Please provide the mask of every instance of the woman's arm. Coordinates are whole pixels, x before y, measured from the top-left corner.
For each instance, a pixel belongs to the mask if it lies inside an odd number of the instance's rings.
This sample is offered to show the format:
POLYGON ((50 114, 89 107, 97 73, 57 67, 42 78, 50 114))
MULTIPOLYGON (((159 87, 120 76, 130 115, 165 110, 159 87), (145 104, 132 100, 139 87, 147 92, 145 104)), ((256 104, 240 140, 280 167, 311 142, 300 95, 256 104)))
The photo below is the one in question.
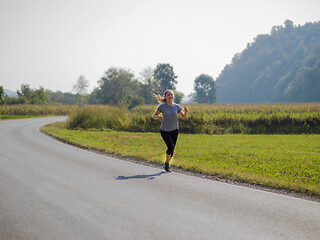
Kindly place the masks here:
POLYGON ((189 110, 187 107, 184 107, 184 112, 182 111, 179 112, 179 114, 184 121, 187 117, 189 110))
POLYGON ((158 110, 157 109, 153 116, 154 119, 162 121, 164 120, 163 116, 161 116, 158 114, 162 113, 158 110))

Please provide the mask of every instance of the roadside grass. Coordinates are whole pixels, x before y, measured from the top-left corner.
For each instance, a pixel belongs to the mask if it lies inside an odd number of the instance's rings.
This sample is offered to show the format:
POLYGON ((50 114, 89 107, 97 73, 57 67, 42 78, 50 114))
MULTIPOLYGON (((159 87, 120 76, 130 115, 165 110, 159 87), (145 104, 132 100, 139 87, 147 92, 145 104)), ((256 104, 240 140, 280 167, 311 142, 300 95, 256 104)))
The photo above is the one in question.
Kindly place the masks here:
MULTIPOLYGON (((320 135, 256 135, 232 134, 217 135, 195 134, 180 134, 172 163, 176 167, 191 171, 247 183, 259 185, 276 189, 282 189, 313 196, 320 196, 320 135)), ((160 164, 164 162, 166 148, 159 133, 142 132, 137 133, 107 130, 73 130, 67 129, 66 123, 57 123, 44 126, 43 130, 53 136, 76 145, 90 149, 94 149, 117 155, 135 157, 143 160, 160 164)))

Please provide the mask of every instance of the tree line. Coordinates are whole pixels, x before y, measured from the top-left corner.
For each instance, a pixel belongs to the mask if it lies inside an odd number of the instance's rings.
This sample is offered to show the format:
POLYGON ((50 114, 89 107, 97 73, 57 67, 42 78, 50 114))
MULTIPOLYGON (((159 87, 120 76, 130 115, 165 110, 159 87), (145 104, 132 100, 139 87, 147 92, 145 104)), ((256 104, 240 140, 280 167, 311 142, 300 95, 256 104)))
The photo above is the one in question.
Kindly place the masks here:
MULTIPOLYGON (((273 26, 269 34, 259 34, 252 43, 248 43, 246 48, 240 53, 235 54, 230 64, 226 65, 215 81, 210 75, 203 73, 194 79, 194 91, 191 95, 191 102, 202 103, 213 103, 217 101, 221 103, 257 103, 280 102, 320 102, 320 22, 308 23, 302 26, 295 26, 291 20, 286 20, 283 26, 273 26)), ((148 67, 143 70, 138 77, 129 69, 117 67, 110 67, 98 81, 98 86, 90 94, 86 94, 87 80, 81 75, 74 87, 74 93, 52 92, 41 87, 37 90, 31 88, 25 83, 17 92, 18 98, 10 98, 4 95, 3 87, 0 86, 0 104, 43 104, 55 102, 66 104, 106 104, 120 106, 125 106, 129 108, 139 105, 156 103, 153 93, 161 94, 167 89, 173 90, 175 94, 175 102, 180 103, 184 95, 176 89, 177 77, 173 70, 173 66, 168 63, 160 63, 154 68, 148 67)))
MULTIPOLYGON (((173 66, 168 63, 159 63, 155 69, 148 67, 143 70, 137 78, 130 69, 115 67, 110 67, 98 81, 98 87, 95 87, 90 94, 87 93, 88 83, 84 76, 80 76, 73 87, 73 93, 52 92, 41 87, 38 90, 30 88, 30 85, 26 84, 21 85, 21 89, 17 91, 17 97, 9 97, 4 95, 3 87, 0 86, 0 103, 5 104, 46 104, 50 103, 77 104, 80 106, 86 104, 105 104, 126 107, 130 109, 138 105, 149 104, 157 104, 156 99, 152 94, 162 94, 168 89, 174 90, 175 98, 175 102, 179 104, 184 96, 184 94, 176 90, 177 76, 174 71, 173 66)), ((194 81, 194 86, 195 92, 193 100, 199 103, 212 103, 216 101, 215 89, 215 81, 211 76, 204 74, 200 74, 194 81)))
POLYGON ((6 95, 3 86, 0 86, 0 104, 8 104, 12 105, 17 104, 50 104, 55 103, 72 105, 77 103, 78 99, 76 94, 70 93, 64 93, 60 91, 53 92, 53 91, 41 87, 38 89, 32 89, 29 84, 22 84, 20 90, 17 89, 16 96, 11 96, 6 95))
POLYGON ((255 38, 253 43, 248 43, 246 49, 234 56, 231 63, 227 64, 216 80, 218 102, 225 103, 257 103, 280 102, 313 102, 320 101, 320 22, 308 23, 302 26, 295 26, 291 20, 286 20, 283 26, 274 26, 271 30, 270 34, 260 34, 255 38))

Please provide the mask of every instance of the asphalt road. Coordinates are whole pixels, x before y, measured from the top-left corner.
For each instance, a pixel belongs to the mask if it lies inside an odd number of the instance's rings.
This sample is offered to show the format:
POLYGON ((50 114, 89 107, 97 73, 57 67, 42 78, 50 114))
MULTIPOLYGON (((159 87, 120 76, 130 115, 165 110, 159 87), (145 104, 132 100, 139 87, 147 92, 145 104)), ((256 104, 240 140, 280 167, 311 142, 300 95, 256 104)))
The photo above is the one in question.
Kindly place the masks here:
POLYGON ((39 129, 42 125, 64 119, 65 118, 43 118, 35 119, 0 121, 0 240, 57 239, 61 240, 72 239, 88 239, 92 240, 103 239, 213 239, 221 240, 226 239, 291 239, 320 240, 320 203, 244 187, 214 181, 177 173, 166 173, 162 170, 109 157, 66 145, 40 133, 39 129))

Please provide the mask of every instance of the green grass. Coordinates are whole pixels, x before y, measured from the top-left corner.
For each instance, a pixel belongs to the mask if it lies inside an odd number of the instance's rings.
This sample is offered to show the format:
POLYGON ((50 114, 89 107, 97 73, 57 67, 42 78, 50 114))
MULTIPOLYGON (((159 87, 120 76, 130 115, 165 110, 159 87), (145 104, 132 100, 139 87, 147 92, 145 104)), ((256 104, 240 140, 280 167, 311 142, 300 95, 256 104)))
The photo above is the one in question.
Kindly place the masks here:
POLYGON ((46 117, 55 116, 57 115, 44 115, 46 116, 40 115, 0 115, 0 121, 3 120, 7 120, 20 119, 35 118, 46 117))
POLYGON ((22 105, 0 105, 0 119, 11 119, 22 118, 38 116, 59 115, 70 115, 72 111, 75 111, 78 107, 75 105, 38 105, 24 104, 22 105))
MULTIPOLYGON (((243 182, 262 185, 268 187, 288 190, 309 195, 320 196, 320 135, 245 135, 241 134, 231 135, 180 134, 172 163, 176 167, 243 182)), ((165 145, 159 133, 138 133, 110 131, 112 130, 98 131, 70 130, 65 128, 65 122, 42 127, 45 131, 54 136, 80 146, 120 155, 136 157, 148 161, 163 164, 165 156, 165 145)))

